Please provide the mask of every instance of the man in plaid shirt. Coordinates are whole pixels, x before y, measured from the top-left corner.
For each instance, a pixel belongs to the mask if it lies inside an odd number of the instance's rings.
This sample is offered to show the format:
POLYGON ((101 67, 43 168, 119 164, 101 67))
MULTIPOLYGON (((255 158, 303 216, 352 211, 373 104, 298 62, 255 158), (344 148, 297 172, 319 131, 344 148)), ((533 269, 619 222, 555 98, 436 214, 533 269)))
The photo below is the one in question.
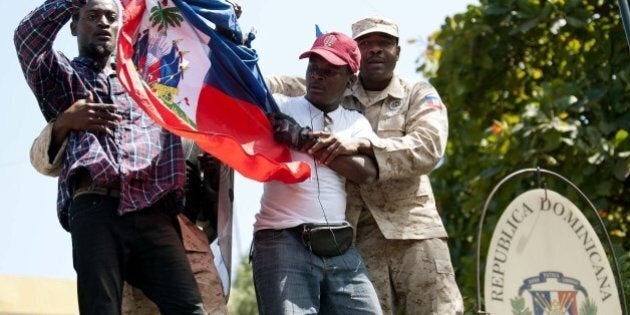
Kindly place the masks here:
POLYGON ((104 125, 108 128, 94 128, 90 131, 72 131, 67 124, 54 124, 52 157, 67 136, 68 140, 62 171, 59 178, 58 215, 61 224, 72 236, 74 267, 77 273, 79 307, 82 314, 120 314, 123 279, 140 288, 155 302, 163 314, 204 314, 201 298, 178 234, 175 214, 181 210, 185 170, 181 142, 179 138, 160 127, 139 108, 122 87, 115 73, 112 58, 119 24, 118 9, 114 0, 48 0, 22 20, 17 29, 14 38, 19 60, 28 83, 35 95, 46 121, 54 121, 58 115, 79 99, 90 99, 94 105, 91 118, 95 125, 104 125), (78 43, 79 57, 72 60, 52 48, 54 39, 59 30, 71 18, 70 28, 78 43))

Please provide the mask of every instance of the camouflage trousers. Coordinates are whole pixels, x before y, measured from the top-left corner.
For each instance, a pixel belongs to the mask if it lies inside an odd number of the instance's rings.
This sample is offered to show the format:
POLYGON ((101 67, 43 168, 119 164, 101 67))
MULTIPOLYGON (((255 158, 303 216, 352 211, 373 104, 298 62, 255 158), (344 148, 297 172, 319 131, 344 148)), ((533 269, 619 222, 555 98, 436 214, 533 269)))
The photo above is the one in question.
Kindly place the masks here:
POLYGON ((384 315, 400 314, 437 315, 463 314, 463 301, 456 283, 446 240, 442 239, 410 240, 386 240, 368 210, 363 212, 357 230, 357 247, 362 256, 377 293, 384 315), (368 216, 363 215, 367 212, 368 216))
MULTIPOLYGON (((208 240, 205 234, 184 216, 180 214, 178 218, 185 250, 201 294, 205 309, 209 315, 223 315, 228 313, 222 285, 218 272, 213 262, 214 258, 209 246, 208 240)), ((156 305, 145 296, 140 289, 135 288, 125 282, 123 290, 122 311, 122 315, 156 315, 160 313, 156 305)))

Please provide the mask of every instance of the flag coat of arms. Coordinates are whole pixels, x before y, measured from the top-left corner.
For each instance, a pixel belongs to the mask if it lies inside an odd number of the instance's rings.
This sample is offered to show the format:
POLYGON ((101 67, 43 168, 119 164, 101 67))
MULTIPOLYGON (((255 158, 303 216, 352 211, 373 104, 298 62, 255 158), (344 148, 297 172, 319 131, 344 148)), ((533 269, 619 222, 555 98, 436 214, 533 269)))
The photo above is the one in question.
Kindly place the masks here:
POLYGON ((559 291, 549 290, 547 291, 530 291, 532 296, 534 312, 535 315, 558 314, 565 315, 578 315, 576 299, 576 291, 559 291))
POLYGON ((305 164, 291 161, 289 149, 274 141, 271 126, 264 114, 279 110, 265 85, 257 64, 258 57, 253 50, 242 44, 242 37, 232 5, 220 0, 122 0, 123 22, 117 45, 117 70, 120 80, 131 96, 155 121, 173 133, 193 140, 203 149, 248 178, 260 181, 278 180, 289 183, 302 181, 310 175, 310 168, 305 164), (230 32, 218 32, 219 28, 230 32))

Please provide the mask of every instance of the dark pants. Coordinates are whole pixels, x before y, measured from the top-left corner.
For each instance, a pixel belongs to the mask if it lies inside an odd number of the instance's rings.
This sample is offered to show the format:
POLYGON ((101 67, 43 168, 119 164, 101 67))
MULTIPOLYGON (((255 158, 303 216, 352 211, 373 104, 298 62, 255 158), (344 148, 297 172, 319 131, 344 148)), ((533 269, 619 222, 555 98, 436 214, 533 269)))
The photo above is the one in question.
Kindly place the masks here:
POLYGON ((159 308, 162 314, 204 314, 201 297, 184 250, 177 228, 176 218, 172 215, 159 203, 149 208, 119 216, 116 212, 119 199, 95 194, 84 194, 74 199, 70 209, 74 267, 77 273, 77 285, 80 314, 120 314, 121 310, 122 289, 124 280, 141 289, 159 308))

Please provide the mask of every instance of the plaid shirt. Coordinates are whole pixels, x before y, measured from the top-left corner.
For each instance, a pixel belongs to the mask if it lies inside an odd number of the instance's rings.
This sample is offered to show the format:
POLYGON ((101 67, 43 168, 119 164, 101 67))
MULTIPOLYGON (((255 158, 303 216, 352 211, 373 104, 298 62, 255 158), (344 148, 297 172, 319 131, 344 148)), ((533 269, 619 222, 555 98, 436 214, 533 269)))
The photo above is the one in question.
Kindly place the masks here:
POLYGON ((121 195, 118 213, 122 214, 149 207, 169 192, 175 191, 177 196, 183 197, 183 186, 185 170, 180 138, 159 127, 129 96, 115 74, 108 75, 96 67, 93 59, 78 57, 71 61, 61 53, 53 50, 53 41, 60 28, 70 19, 73 12, 86 3, 86 0, 49 0, 24 18, 16 30, 14 39, 20 63, 28 83, 37 98, 41 110, 47 120, 51 121, 76 101, 87 97, 87 91, 91 91, 96 102, 118 104, 117 113, 124 117, 112 134, 75 131, 70 133, 63 170, 60 175, 57 209, 60 222, 65 229, 69 229, 69 208, 75 188, 74 175, 77 169, 84 168, 90 173, 94 186, 120 181, 121 195))

